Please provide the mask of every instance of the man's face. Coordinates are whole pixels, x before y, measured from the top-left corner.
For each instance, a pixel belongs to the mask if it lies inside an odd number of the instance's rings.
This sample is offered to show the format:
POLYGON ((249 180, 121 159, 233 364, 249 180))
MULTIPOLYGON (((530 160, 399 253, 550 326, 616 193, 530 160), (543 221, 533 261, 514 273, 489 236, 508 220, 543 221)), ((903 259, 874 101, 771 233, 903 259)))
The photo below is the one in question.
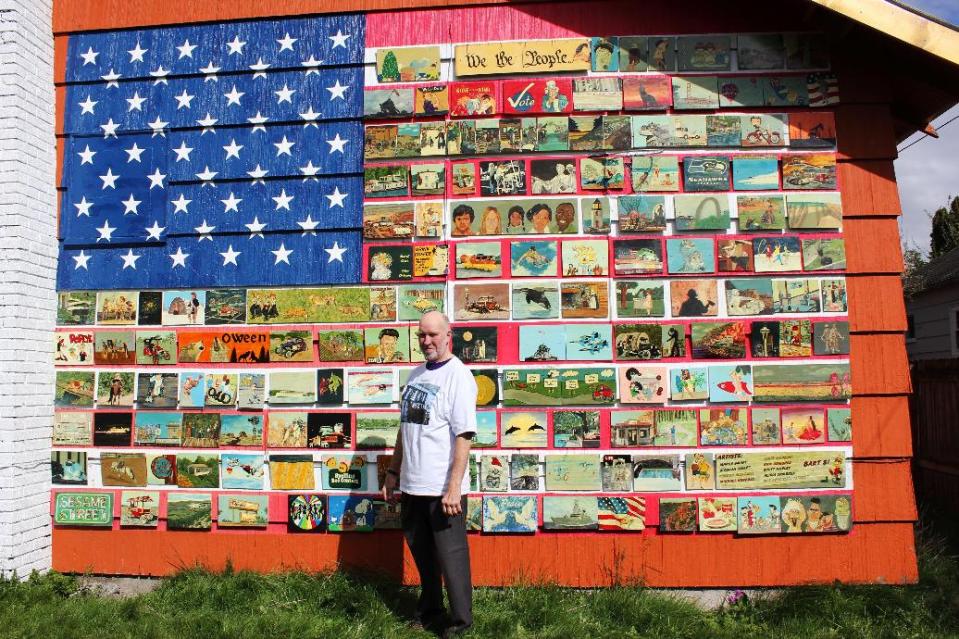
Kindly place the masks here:
POLYGON ((396 352, 397 338, 393 336, 389 335, 383 335, 379 340, 380 345, 381 349, 384 354, 392 354, 396 352))
POLYGON ((450 329, 441 319, 432 315, 421 320, 417 334, 420 349, 427 361, 432 362, 442 361, 448 358, 449 348, 450 329))
POLYGON ((468 214, 463 213, 454 217, 454 224, 458 233, 461 234, 465 234, 469 232, 470 228, 470 218, 468 214))

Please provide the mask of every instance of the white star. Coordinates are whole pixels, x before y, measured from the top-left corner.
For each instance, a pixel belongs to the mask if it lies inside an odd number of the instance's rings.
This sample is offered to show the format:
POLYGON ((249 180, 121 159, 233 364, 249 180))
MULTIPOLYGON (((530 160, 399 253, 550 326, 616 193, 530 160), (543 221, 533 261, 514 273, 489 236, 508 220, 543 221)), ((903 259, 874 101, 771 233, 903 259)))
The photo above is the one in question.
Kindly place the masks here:
MULTIPOLYGON (((214 186, 213 179, 218 173, 218 172, 210 170, 208 166, 205 166, 204 171, 199 173, 195 174, 197 178, 206 183, 210 186, 214 186)), ((204 186, 208 186, 205 183, 204 186)))
POLYGON ((311 104, 306 111, 298 114, 305 121, 304 128, 309 126, 318 127, 318 125, 316 121, 321 114, 313 111, 311 104))
POLYGON ((97 152, 91 150, 89 146, 90 145, 86 145, 84 151, 77 153, 81 159, 81 166, 88 163, 93 165, 93 158, 97 152))
POLYGON ((168 84, 166 77, 169 73, 169 70, 166 70, 161 64, 156 70, 149 72, 149 76, 156 78, 154 82, 154 86, 161 84, 168 84))
POLYGON ((280 52, 287 50, 293 51, 293 45, 298 39, 290 37, 289 33, 286 33, 283 39, 277 39, 276 41, 281 45, 279 51, 280 52))
POLYGON ((204 82, 213 81, 219 81, 216 74, 221 68, 214 65, 213 61, 211 60, 206 67, 200 68, 200 72, 204 73, 206 77, 205 76, 204 82))
POLYGON ((343 34, 339 28, 335 36, 327 36, 333 43, 332 48, 341 47, 346 48, 346 40, 351 37, 351 34, 343 34))
POLYGON ((316 221, 313 221, 310 214, 306 219, 302 221, 298 221, 297 223, 304 231, 304 236, 308 232, 313 232, 315 235, 315 230, 320 222, 316 221))
POLYGON ((236 198, 232 191, 231 191, 228 199, 223 199, 219 200, 224 204, 224 213, 231 211, 231 210, 238 213, 238 207, 239 203, 243 201, 242 198, 236 198))
POLYGON ((136 200, 132 193, 131 193, 126 201, 122 202, 125 208, 124 215, 131 214, 138 215, 138 208, 142 201, 136 200))
POLYGON ((117 138, 116 132, 120 125, 113 122, 112 118, 110 118, 107 123, 99 126, 104 132, 104 138, 112 137, 117 138))
POLYGON ((85 101, 77 104, 81 107, 81 115, 88 113, 90 114, 94 114, 94 108, 98 101, 92 101, 89 93, 85 101))
POLYGON ((254 117, 247 118, 248 122, 255 125, 252 129, 251 132, 255 133, 259 130, 265 132, 266 128, 262 125, 268 121, 269 117, 263 116, 258 110, 254 117))
POLYGON ((343 248, 338 246, 338 242, 335 241, 332 248, 325 248, 324 250, 329 254, 328 263, 330 263, 335 260, 343 263, 342 255, 347 251, 347 248, 343 248))
POLYGON ((243 253, 234 251, 232 245, 229 245, 227 252, 223 252, 219 253, 223 258, 223 262, 222 266, 226 266, 226 265, 231 263, 238 266, 236 258, 243 253))
POLYGON ((330 91, 331 95, 331 100, 338 99, 345 99, 345 94, 346 90, 350 88, 350 85, 341 85, 338 78, 333 87, 327 87, 326 90, 330 91))
POLYGON ((80 56, 84 59, 83 66, 89 64, 96 64, 96 59, 99 54, 99 52, 94 51, 90 46, 86 53, 80 53, 80 56))
POLYGON ((123 261, 123 269, 130 268, 136 271, 136 262, 142 255, 134 255, 131 247, 126 255, 120 256, 123 261))
POLYGON ((329 153, 338 152, 343 153, 345 145, 349 140, 340 137, 338 132, 332 140, 327 140, 327 143, 331 146, 329 153))
POLYGON ((181 108, 191 108, 191 102, 197 96, 188 94, 185 88, 182 93, 178 96, 174 96, 178 103, 177 107, 178 111, 181 108))
POLYGON ((100 190, 104 190, 107 188, 115 189, 117 179, 121 176, 112 174, 112 168, 108 167, 108 170, 106 174, 98 176, 102 181, 103 183, 100 190))
POLYGON ((135 142, 131 147, 124 150, 128 155, 128 163, 135 161, 138 162, 142 162, 141 157, 145 150, 146 149, 140 148, 135 142))
POLYGON ((348 193, 343 193, 339 191, 338 187, 334 187, 334 191, 331 195, 326 195, 329 201, 328 208, 338 207, 343 208, 343 203, 345 199, 348 195, 348 193))
POLYGON ((188 147, 185 143, 185 140, 182 140, 179 148, 172 149, 177 156, 176 161, 190 161, 190 153, 194 150, 192 147, 188 147))
POLYGON ((159 116, 152 122, 148 123, 150 127, 153 131, 152 137, 159 135, 164 138, 165 136, 164 128, 170 123, 160 120, 159 116))
POLYGON ((129 103, 128 112, 135 110, 142 112, 142 103, 146 101, 146 98, 142 98, 139 96, 136 90, 132 98, 128 98, 125 100, 129 103))
POLYGON ((322 64, 323 60, 317 60, 312 54, 309 59, 305 60, 301 63, 303 67, 307 67, 306 75, 315 74, 320 75, 319 66, 322 64))
POLYGON ((100 240, 105 240, 109 242, 112 241, 112 235, 113 231, 117 230, 116 227, 109 227, 109 221, 105 220, 104 224, 102 227, 95 229, 99 232, 99 236, 96 241, 98 244, 100 240))
POLYGON ((182 247, 178 247, 177 252, 174 254, 167 255, 172 259, 172 264, 171 269, 177 266, 185 267, 185 263, 186 259, 190 254, 182 252, 182 247))
POLYGON ((299 168, 300 172, 305 176, 304 180, 311 178, 315 181, 318 181, 318 178, 314 177, 319 173, 319 167, 315 167, 310 159, 307 165, 299 168))
POLYGON ((204 219, 201 226, 195 227, 195 231, 200 235, 199 241, 203 241, 205 239, 212 241, 211 233, 217 227, 208 225, 206 220, 204 219))
POLYGON ((118 88, 119 86, 117 80, 122 77, 120 74, 115 73, 115 71, 111 68, 109 72, 100 78, 107 82, 106 86, 107 88, 112 87, 118 88))
POLYGON ((246 94, 238 91, 235 84, 234 84, 230 92, 223 95, 228 99, 227 106, 234 105, 241 106, 240 98, 246 94))
POLYGON ((203 127, 201 134, 201 136, 209 132, 215 133, 214 125, 218 122, 218 119, 211 116, 209 112, 208 112, 205 117, 196 121, 199 125, 203 127))
POLYGON ((289 141, 284 134, 282 141, 277 143, 272 144, 277 148, 276 156, 278 157, 284 154, 292 157, 291 150, 295 143, 289 141))
POLYGON ((186 199, 183 193, 180 193, 179 199, 170 201, 174 206, 175 208, 173 212, 174 214, 180 212, 188 214, 188 206, 193 200, 186 199))
POLYGON ((254 71, 253 78, 255 79, 258 77, 266 78, 265 70, 270 68, 271 64, 262 62, 262 58, 258 58, 256 63, 249 65, 249 68, 254 71))
POLYGON ((229 48, 229 54, 243 54, 243 47, 248 43, 240 40, 238 35, 235 35, 233 41, 227 44, 229 48))
POLYGON ((164 174, 160 173, 159 168, 156 168, 154 174, 148 176, 150 183, 150 191, 155 187, 164 188, 163 181, 167 176, 164 174))
POLYGON ((231 139, 230 145, 226 145, 222 147, 226 152, 226 156, 225 159, 230 159, 228 158, 234 157, 238 159, 240 158, 239 151, 243 148, 243 145, 237 145, 235 139, 231 139))
POLYGON ((254 170, 247 172, 250 177, 253 178, 253 183, 261 182, 261 184, 266 184, 262 178, 266 176, 270 171, 261 168, 259 164, 257 164, 254 170))
POLYGON ((137 62, 144 62, 143 55, 149 50, 140 48, 140 44, 138 40, 134 49, 126 51, 130 54, 130 63, 137 62))
POLYGON ((252 223, 246 224, 244 225, 251 231, 250 238, 251 239, 256 236, 263 238, 264 237, 262 231, 267 225, 258 221, 258 217, 256 215, 252 223))
POLYGON ((86 255, 82 249, 80 254, 76 256, 70 256, 76 261, 75 270, 79 270, 81 268, 88 270, 88 261, 91 259, 92 255, 86 255))
POLYGON ((183 44, 175 48, 179 51, 179 55, 178 59, 181 59, 185 57, 188 57, 192 59, 193 55, 192 54, 194 49, 197 48, 197 45, 192 45, 187 38, 183 44))
POLYGON ((284 262, 290 265, 289 257, 293 251, 284 249, 286 244, 282 243, 278 250, 271 251, 275 256, 275 261, 274 265, 278 265, 280 262, 284 262))
POLYGON ((80 202, 74 204, 78 211, 77 217, 84 216, 90 216, 90 209, 93 203, 86 201, 85 196, 83 196, 80 202))
POLYGON ((165 229, 165 227, 160 227, 155 219, 152 227, 148 227, 145 229, 147 232, 147 240, 155 240, 160 241, 160 235, 165 229))
POLYGON ((283 188, 280 195, 272 198, 276 204, 275 210, 283 209, 290 210, 289 204, 295 198, 292 196, 287 196, 283 188))
POLYGON ((296 91, 289 89, 285 82, 282 89, 274 92, 277 96, 277 104, 281 103, 286 102, 292 103, 291 98, 296 91))

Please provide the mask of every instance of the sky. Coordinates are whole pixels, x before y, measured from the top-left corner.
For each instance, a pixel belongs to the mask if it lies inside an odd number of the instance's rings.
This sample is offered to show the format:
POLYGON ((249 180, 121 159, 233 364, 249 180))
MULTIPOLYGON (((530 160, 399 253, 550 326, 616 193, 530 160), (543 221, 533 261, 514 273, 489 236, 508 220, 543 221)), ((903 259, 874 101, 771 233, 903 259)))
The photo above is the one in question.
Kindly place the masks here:
MULTIPOLYGON (((927 137, 906 149, 905 147, 923 136, 915 134, 899 145, 900 157, 894 164, 902 203, 903 214, 900 221, 902 235, 906 246, 915 246, 924 252, 928 251, 931 224, 930 215, 937 209, 946 205, 950 198, 959 195, 959 106, 955 106, 932 122, 940 132, 940 139, 927 137), (943 128, 943 124, 953 118, 957 119, 943 128)), ((959 0, 905 0, 909 4, 954 25, 959 25, 959 0)))

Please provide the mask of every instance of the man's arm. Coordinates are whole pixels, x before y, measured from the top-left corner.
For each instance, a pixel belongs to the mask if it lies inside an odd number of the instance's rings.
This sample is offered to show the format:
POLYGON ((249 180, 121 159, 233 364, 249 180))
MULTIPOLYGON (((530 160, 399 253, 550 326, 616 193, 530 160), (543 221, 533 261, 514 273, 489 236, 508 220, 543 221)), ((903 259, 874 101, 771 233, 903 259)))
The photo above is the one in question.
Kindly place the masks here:
POLYGON ((468 463, 473 433, 468 432, 456 437, 452 464, 446 492, 442 499, 443 512, 448 516, 458 515, 462 512, 461 495, 461 485, 468 463))
POLYGON ((390 466, 387 470, 382 489, 382 495, 385 501, 395 501, 395 494, 399 481, 403 457, 402 430, 398 430, 390 466))

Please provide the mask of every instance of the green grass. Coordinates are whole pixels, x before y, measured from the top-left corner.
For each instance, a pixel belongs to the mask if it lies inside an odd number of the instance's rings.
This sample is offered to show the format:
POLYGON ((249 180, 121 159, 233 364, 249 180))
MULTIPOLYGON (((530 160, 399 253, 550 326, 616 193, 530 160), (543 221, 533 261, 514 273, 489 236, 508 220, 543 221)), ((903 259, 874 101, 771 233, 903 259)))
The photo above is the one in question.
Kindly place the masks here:
MULTIPOLYGON (((717 611, 705 611, 665 594, 634 587, 581 591, 542 585, 477 591, 475 598, 476 627, 470 636, 503 639, 588 637, 811 638, 951 637, 959 634, 959 562, 942 539, 929 540, 928 535, 920 538, 920 583, 912 586, 829 586, 785 589, 780 597, 741 602, 717 611)), ((408 629, 407 620, 415 602, 416 590, 345 573, 315 575, 296 573, 262 576, 246 572, 217 574, 189 570, 167 580, 152 593, 124 599, 100 597, 83 588, 77 579, 59 574, 35 575, 26 581, 0 580, 0 637, 137 637, 216 638, 323 637, 356 638, 431 637, 430 633, 408 629)))

